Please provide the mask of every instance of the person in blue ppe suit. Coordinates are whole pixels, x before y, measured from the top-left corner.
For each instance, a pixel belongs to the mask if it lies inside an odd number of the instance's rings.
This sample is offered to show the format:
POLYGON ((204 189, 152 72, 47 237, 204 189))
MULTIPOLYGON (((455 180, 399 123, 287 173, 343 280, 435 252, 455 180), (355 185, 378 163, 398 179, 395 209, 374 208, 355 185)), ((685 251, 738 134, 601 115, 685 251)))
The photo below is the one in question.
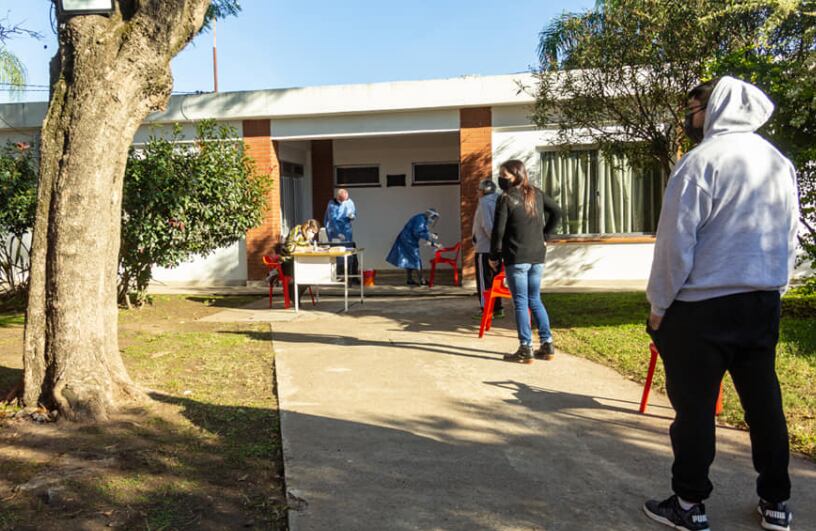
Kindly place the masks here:
MULTIPOLYGON (((334 198, 329 201, 324 216, 324 223, 329 241, 336 241, 353 243, 352 223, 356 217, 356 208, 346 189, 341 188, 337 190, 334 198)), ((356 255, 352 255, 349 259, 349 275, 358 275, 358 264, 356 255)), ((338 264, 342 270, 342 260, 338 260, 338 264)), ((352 279, 353 284, 358 279, 352 279)))
POLYGON ((387 262, 397 267, 406 269, 407 279, 407 284, 413 286, 425 284, 422 274, 422 261, 420 253, 420 240, 424 240, 433 246, 438 246, 438 236, 430 231, 435 225, 439 217, 438 210, 431 208, 424 212, 411 217, 400 232, 386 258, 387 262))
POLYGON ((330 200, 327 206, 324 218, 324 226, 326 227, 328 239, 349 242, 353 242, 352 223, 356 216, 356 211, 354 203, 350 198, 347 190, 341 188, 337 190, 335 197, 330 200))

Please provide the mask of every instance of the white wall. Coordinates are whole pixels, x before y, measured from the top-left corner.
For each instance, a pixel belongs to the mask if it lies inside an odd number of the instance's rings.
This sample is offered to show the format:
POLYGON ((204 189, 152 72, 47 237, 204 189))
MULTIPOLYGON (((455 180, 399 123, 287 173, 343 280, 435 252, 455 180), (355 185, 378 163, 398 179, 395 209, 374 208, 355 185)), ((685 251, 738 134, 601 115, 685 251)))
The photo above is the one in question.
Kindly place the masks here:
POLYGON ((441 110, 356 114, 347 114, 336 116, 324 116, 274 119, 271 123, 271 134, 274 139, 291 139, 306 138, 313 139, 396 134, 442 132, 459 132, 459 109, 443 109, 441 110))
POLYGON ((543 280, 544 285, 555 283, 568 283, 576 281, 602 282, 619 281, 645 281, 649 278, 654 244, 588 244, 568 243, 566 244, 553 244, 548 247, 547 260, 543 280))
MULTIPOLYGON (((172 135, 174 124, 163 124, 147 123, 141 125, 134 136, 133 144, 138 145, 146 143, 152 137, 164 138, 169 139, 172 135)), ((194 141, 196 137, 196 123, 181 123, 181 131, 182 141, 194 141)), ((224 121, 217 124, 227 126, 234 128, 238 137, 243 136, 242 121, 224 121)))
POLYGON ((164 268, 158 267, 153 269, 153 281, 158 284, 173 285, 198 285, 213 286, 244 285, 248 277, 247 270, 245 241, 242 239, 229 247, 221 248, 206 257, 197 256, 175 268, 164 268))
MULTIPOLYGON (((384 260, 399 232, 410 217, 432 206, 440 211, 440 219, 433 230, 439 234, 441 243, 446 246, 455 244, 460 238, 459 185, 412 186, 412 162, 458 162, 459 154, 458 133, 438 133, 355 139, 340 139, 334 141, 334 165, 367 164, 379 164, 381 186, 376 188, 348 188, 357 209, 357 218, 353 225, 354 237, 358 244, 365 249, 365 268, 394 269, 384 260), (406 187, 385 187, 387 174, 406 174, 406 187)), ((430 247, 421 246, 425 267, 433 254, 430 247)), ((322 217, 323 211, 315 214, 322 217)))
POLYGON ((528 121, 532 110, 529 106, 521 106, 494 107, 492 115, 493 132, 492 136, 493 148, 493 166, 494 178, 497 178, 499 165, 507 160, 514 159, 522 160, 526 166, 530 177, 536 184, 540 183, 541 162, 540 151, 550 146, 556 139, 557 129, 537 129, 528 121))

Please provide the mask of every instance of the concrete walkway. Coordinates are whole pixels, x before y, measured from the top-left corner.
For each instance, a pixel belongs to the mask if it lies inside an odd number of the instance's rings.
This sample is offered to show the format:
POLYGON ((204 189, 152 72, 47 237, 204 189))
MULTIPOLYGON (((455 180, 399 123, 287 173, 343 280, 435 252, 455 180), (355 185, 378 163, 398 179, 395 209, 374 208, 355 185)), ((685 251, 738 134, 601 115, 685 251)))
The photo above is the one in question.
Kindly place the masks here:
MULTIPOLYGON (((354 306, 348 314, 336 314, 343 302, 323 300, 318 311, 302 311, 296 318, 272 323, 284 444, 286 480, 291 502, 290 523, 293 530, 514 529, 577 530, 667 529, 648 520, 639 509, 645 498, 668 495, 671 458, 668 435, 671 413, 665 398, 654 392, 648 416, 636 413, 642 387, 599 365, 560 352, 554 361, 524 366, 501 362, 501 354, 516 347, 512 317, 496 323, 486 338, 478 340, 473 298, 457 297, 415 299, 379 297, 354 306)), ((759 530, 747 433, 722 427, 718 433, 718 455, 711 473, 716 490, 707 505, 713 530, 759 530)), ((794 530, 816 530, 816 465, 796 457, 791 464, 794 487, 794 530)))

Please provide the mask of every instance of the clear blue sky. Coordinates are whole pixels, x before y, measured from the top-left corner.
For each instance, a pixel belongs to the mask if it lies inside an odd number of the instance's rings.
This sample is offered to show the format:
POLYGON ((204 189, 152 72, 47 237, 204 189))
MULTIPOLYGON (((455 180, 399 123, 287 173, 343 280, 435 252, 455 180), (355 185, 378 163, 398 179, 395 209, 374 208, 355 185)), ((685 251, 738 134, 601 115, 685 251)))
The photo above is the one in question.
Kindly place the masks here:
MULTIPOLYGON (((455 77, 468 74, 489 75, 525 71, 535 64, 538 33, 554 17, 565 11, 578 11, 594 6, 594 0, 408 0, 243 0, 241 15, 218 22, 217 31, 220 91, 455 77)), ((48 84, 48 62, 58 47, 49 18, 51 0, 0 0, 0 18, 40 32, 46 37, 41 41, 23 37, 13 39, 6 44, 27 65, 29 85, 48 84)), ((174 91, 212 90, 212 32, 199 36, 173 60, 174 91)), ((15 101, 47 100, 47 92, 27 92, 15 101)), ((0 91, 0 102, 10 101, 8 93, 0 91)))

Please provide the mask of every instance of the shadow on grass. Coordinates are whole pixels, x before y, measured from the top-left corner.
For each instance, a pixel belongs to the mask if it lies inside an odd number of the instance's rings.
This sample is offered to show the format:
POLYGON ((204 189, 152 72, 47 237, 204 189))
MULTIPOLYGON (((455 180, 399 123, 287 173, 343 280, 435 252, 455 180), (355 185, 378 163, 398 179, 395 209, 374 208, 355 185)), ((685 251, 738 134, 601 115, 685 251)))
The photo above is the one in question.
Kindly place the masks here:
POLYGON ((205 305, 210 307, 235 309, 244 307, 248 304, 263 298, 263 295, 235 295, 223 296, 215 295, 213 296, 188 296, 184 298, 189 301, 205 305))
POLYGON ((214 405, 156 393, 151 396, 159 403, 148 410, 131 410, 102 425, 78 425, 62 422, 46 425, 12 422, 0 427, 0 497, 0 529, 95 529, 107 526, 134 529, 287 529, 277 410, 214 405), (190 420, 192 425, 177 418, 179 413, 190 420))

